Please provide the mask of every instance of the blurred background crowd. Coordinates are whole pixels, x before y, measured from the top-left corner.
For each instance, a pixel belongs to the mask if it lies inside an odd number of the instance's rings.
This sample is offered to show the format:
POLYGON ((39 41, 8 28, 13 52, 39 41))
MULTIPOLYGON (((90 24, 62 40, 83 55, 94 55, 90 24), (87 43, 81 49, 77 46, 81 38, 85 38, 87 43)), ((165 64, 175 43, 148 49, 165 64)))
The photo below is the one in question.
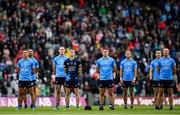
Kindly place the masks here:
MULTIPOLYGON (((17 62, 21 57, 23 48, 33 48, 35 57, 39 61, 40 67, 39 75, 40 79, 37 88, 38 96, 53 96, 54 94, 53 84, 51 80, 52 66, 52 60, 58 53, 59 46, 65 46, 67 56, 69 55, 68 51, 72 48, 77 51, 77 57, 81 60, 83 68, 83 73, 80 78, 81 82, 81 92, 82 96, 85 95, 97 97, 98 91, 97 80, 96 82, 95 66, 96 60, 101 57, 101 47, 108 47, 110 50, 110 55, 116 60, 118 69, 119 67, 119 62, 125 58, 124 51, 128 48, 132 51, 133 57, 138 62, 138 80, 136 84, 134 93, 138 96, 152 96, 153 93, 150 81, 148 78, 149 66, 150 62, 154 57, 154 51, 157 49, 161 49, 165 47, 169 48, 171 57, 174 58, 177 64, 177 73, 176 84, 174 87, 175 95, 180 95, 180 48, 180 2, 173 0, 153 0, 149 1, 139 0, 0 0, 0 96, 17 96, 18 86, 18 81, 15 72, 15 66, 17 62)), ((118 83, 118 73, 116 83, 114 90, 116 96, 122 95, 122 88, 118 83)))

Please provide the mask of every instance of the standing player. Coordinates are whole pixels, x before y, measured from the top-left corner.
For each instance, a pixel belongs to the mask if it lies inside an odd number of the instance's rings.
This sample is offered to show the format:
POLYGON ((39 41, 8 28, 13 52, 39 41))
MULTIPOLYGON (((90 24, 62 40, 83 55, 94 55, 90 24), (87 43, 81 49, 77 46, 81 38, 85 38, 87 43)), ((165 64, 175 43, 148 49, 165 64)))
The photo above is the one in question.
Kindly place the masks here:
POLYGON ((113 91, 114 81, 116 74, 117 69, 116 68, 116 63, 114 59, 108 56, 109 52, 107 49, 103 49, 102 53, 103 55, 103 57, 97 60, 96 66, 96 70, 99 75, 98 74, 99 78, 99 84, 100 98, 99 96, 100 100, 100 103, 99 110, 104 110, 103 106, 104 104, 106 90, 107 88, 109 96, 110 104, 109 108, 112 110, 116 109, 114 107, 114 96, 113 91))
POLYGON ((67 76, 66 78, 65 85, 65 89, 66 97, 65 95, 66 103, 66 110, 68 110, 71 108, 69 107, 70 93, 72 88, 74 92, 76 97, 76 105, 77 103, 76 109, 79 110, 79 101, 80 97, 79 92, 79 86, 78 77, 79 77, 82 70, 82 66, 80 62, 76 57, 75 59, 75 52, 74 50, 70 50, 70 58, 66 59, 64 63, 64 70, 67 76))
POLYGON ((150 70, 149 75, 150 79, 152 82, 153 89, 154 93, 154 97, 155 109, 159 108, 158 107, 158 101, 157 103, 158 98, 159 86, 159 73, 157 71, 158 62, 161 57, 161 51, 159 50, 157 50, 155 54, 156 58, 157 59, 152 60, 150 64, 150 70))
POLYGON ((127 109, 128 109, 127 104, 127 91, 129 87, 130 90, 130 96, 131 104, 131 108, 133 108, 134 98, 133 90, 135 83, 135 82, 137 75, 137 65, 136 61, 131 58, 131 52, 130 50, 126 50, 125 53, 126 59, 123 60, 120 64, 120 82, 123 86, 124 88, 123 94, 124 104, 124 108, 127 109))
POLYGON ((28 59, 28 52, 27 50, 23 50, 23 57, 22 59, 18 61, 17 68, 17 73, 19 73, 19 85, 18 83, 19 88, 18 103, 18 105, 17 110, 21 109, 22 105, 23 98, 25 91, 26 87, 28 89, 31 96, 32 104, 33 105, 32 108, 34 111, 35 107, 35 98, 34 91, 32 85, 33 85, 32 80, 32 74, 35 73, 35 66, 33 62, 29 57, 28 59))
POLYGON ((170 58, 169 55, 169 50, 168 48, 164 48, 163 51, 163 56, 160 60, 159 58, 158 65, 158 71, 160 74, 160 87, 159 94, 158 107, 159 105, 158 109, 162 109, 163 99, 163 94, 165 89, 167 89, 169 100, 170 110, 173 110, 173 88, 174 84, 173 79, 173 75, 177 74, 176 73, 176 64, 174 60, 175 59, 170 58))
MULTIPOLYGON (((39 65, 38 61, 34 58, 33 51, 34 50, 30 49, 28 50, 29 56, 29 58, 33 60, 31 61, 33 61, 35 65, 35 69, 36 73, 34 75, 33 73, 32 80, 33 84, 33 88, 35 96, 35 101, 36 99, 36 83, 39 78, 38 77, 39 65)), ((31 104, 31 109, 33 106, 33 104, 31 104)))
MULTIPOLYGON (((35 66, 35 69, 36 73, 32 75, 32 79, 33 85, 32 85, 35 96, 35 101, 36 99, 36 79, 38 79, 38 75, 39 65, 38 61, 33 57, 33 50, 32 49, 28 49, 29 58, 32 59, 33 62, 35 66)), ((23 99, 25 104, 25 108, 27 108, 27 102, 26 104, 27 100, 26 96, 28 92, 28 90, 26 87, 25 91, 24 95, 25 94, 23 99)), ((31 104, 31 109, 33 106, 33 104, 31 104)))
POLYGON ((59 55, 54 58, 53 61, 53 76, 55 73, 56 78, 55 76, 55 90, 56 94, 55 92, 56 96, 56 109, 59 109, 59 105, 61 97, 60 92, 61 94, 61 89, 62 85, 64 88, 64 84, 66 79, 66 73, 64 71, 64 61, 68 58, 64 55, 65 51, 65 48, 63 47, 59 47, 59 55))

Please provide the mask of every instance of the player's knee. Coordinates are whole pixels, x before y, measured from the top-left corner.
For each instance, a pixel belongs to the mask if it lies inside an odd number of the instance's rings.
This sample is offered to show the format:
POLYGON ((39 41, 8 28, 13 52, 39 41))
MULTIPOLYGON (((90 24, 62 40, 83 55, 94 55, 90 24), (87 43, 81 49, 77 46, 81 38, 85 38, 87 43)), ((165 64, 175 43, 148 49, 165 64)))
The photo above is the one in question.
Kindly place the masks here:
POLYGON ((101 97, 105 95, 105 93, 100 93, 100 95, 101 97))
POLYGON ((126 96, 127 96, 127 92, 124 92, 123 95, 126 96))
POLYGON ((158 96, 158 92, 155 92, 154 95, 157 96, 158 96))
POLYGON ((168 96, 171 97, 173 96, 172 92, 168 92, 168 96))
POLYGON ((75 93, 75 96, 78 97, 79 97, 79 93, 75 93))
POLYGON ((163 93, 160 92, 159 95, 159 97, 163 97, 163 93))
POLYGON ((107 93, 110 94, 108 95, 112 97, 113 95, 113 93, 112 92, 107 93))
POLYGON ((30 91, 30 95, 32 96, 36 96, 35 95, 33 91, 30 91))
POLYGON ((19 96, 25 96, 25 93, 21 91, 19 91, 19 96))
POLYGON ((56 94, 58 96, 60 96, 60 91, 57 91, 56 94))
POLYGON ((132 93, 129 94, 131 95, 129 96, 134 97, 134 94, 132 93))
POLYGON ((68 92, 66 92, 65 95, 67 97, 71 94, 68 92))

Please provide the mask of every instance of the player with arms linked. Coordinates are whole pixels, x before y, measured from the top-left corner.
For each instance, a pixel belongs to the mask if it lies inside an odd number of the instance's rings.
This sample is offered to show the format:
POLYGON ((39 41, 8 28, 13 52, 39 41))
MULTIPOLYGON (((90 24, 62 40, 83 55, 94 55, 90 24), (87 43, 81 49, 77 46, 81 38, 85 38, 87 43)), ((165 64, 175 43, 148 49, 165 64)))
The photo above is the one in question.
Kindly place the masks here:
MULTIPOLYGON (((35 101, 36 99, 36 83, 38 80, 38 76, 39 64, 37 60, 35 59, 33 55, 34 55, 33 50, 32 49, 28 49, 28 53, 29 57, 33 62, 35 66, 35 72, 37 72, 32 75, 32 79, 33 85, 32 85, 35 96, 35 101)), ((29 91, 28 92, 28 88, 26 88, 25 91, 23 99, 25 104, 25 108, 27 108, 27 97, 26 96, 29 91)), ((31 109, 33 106, 33 104, 31 104, 31 109)))
POLYGON ((150 66, 149 77, 151 81, 153 88, 154 93, 154 97, 155 109, 159 108, 158 107, 158 101, 159 87, 160 83, 159 78, 159 74, 157 70, 158 62, 161 57, 161 51, 159 50, 157 50, 155 54, 156 58, 155 59, 151 61, 150 66))
POLYGON ((28 56, 28 52, 27 50, 23 50, 23 58, 18 61, 17 66, 17 72, 19 75, 19 85, 18 83, 19 88, 18 103, 18 108, 17 106, 16 110, 20 110, 22 108, 22 104, 23 98, 25 94, 25 90, 26 88, 28 89, 31 96, 32 104, 32 108, 34 111, 35 107, 35 96, 33 88, 32 75, 37 72, 35 72, 35 67, 34 63, 28 56))

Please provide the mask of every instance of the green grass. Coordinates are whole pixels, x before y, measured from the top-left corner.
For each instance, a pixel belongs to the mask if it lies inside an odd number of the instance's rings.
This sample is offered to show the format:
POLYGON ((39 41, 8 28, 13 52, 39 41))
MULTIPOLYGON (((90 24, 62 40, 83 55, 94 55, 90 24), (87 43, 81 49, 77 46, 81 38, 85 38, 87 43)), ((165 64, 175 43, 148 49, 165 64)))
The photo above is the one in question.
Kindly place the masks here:
POLYGON ((93 110, 91 111, 87 110, 85 111, 82 106, 80 109, 81 110, 75 110, 74 106, 73 108, 72 106, 71 109, 67 111, 62 108, 58 110, 55 110, 51 107, 39 107, 35 110, 34 111, 29 108, 28 109, 24 109, 24 108, 18 111, 15 110, 17 109, 10 107, 12 108, 2 107, 0 109, 0 114, 13 115, 21 114, 26 115, 71 115, 102 115, 102 114, 106 115, 110 114, 113 115, 133 115, 131 114, 141 115, 145 114, 152 115, 156 114, 167 115, 171 114, 171 115, 175 114, 179 114, 180 115, 180 106, 175 106, 174 109, 175 110, 169 111, 169 107, 167 106, 164 107, 163 110, 154 110, 154 107, 152 106, 134 106, 134 108, 133 109, 129 109, 125 110, 122 106, 116 106, 115 110, 109 110, 108 106, 106 106, 104 111, 100 111, 98 110, 98 106, 93 106, 93 110))

